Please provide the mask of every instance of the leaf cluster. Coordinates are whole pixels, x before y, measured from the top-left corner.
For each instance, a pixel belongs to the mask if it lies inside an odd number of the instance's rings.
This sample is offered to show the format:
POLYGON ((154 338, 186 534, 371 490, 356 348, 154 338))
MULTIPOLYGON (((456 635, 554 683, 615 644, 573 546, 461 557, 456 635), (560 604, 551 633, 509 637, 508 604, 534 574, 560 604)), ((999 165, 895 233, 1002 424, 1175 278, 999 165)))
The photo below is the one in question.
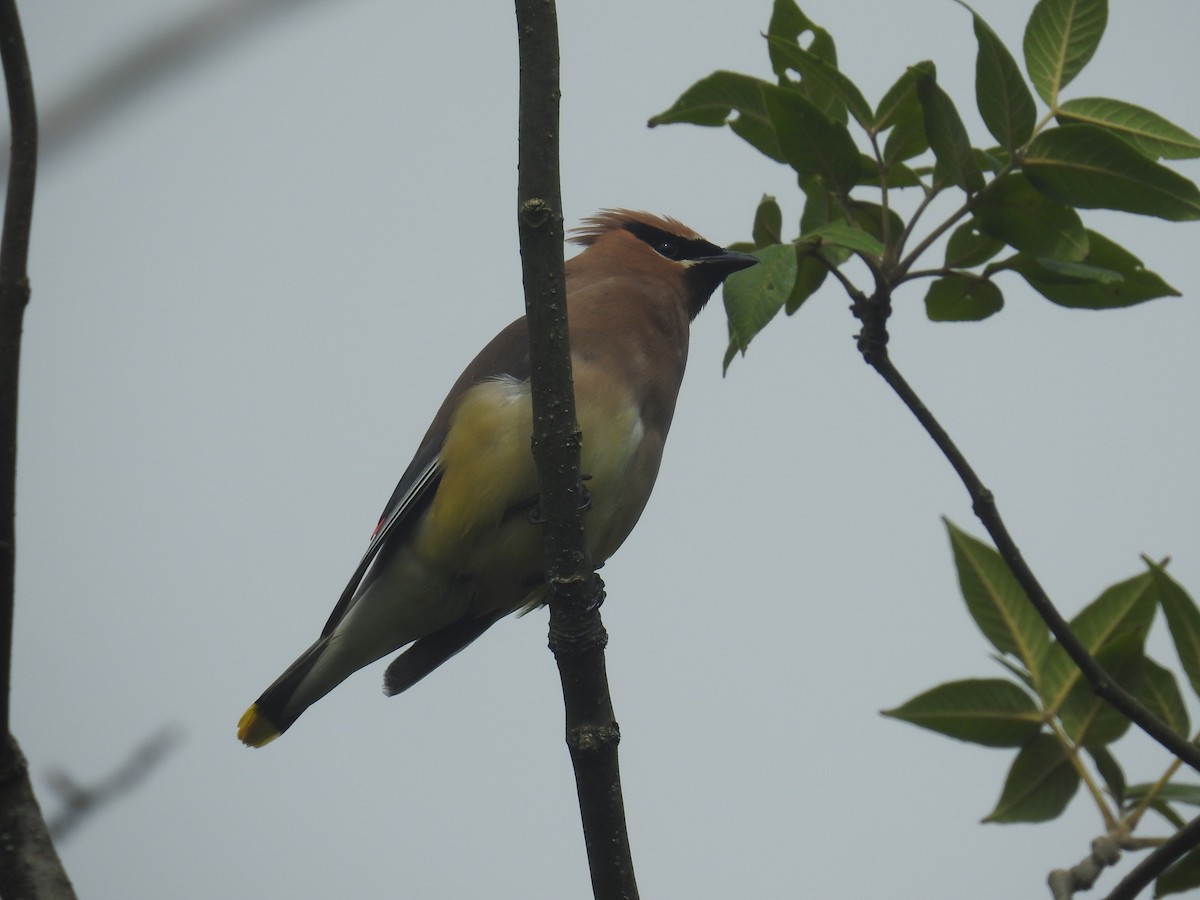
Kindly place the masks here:
POLYGON ((874 106, 837 64, 835 40, 789 0, 776 0, 765 39, 774 80, 718 70, 687 89, 670 108, 650 119, 650 126, 672 123, 727 127, 761 153, 794 169, 805 200, 796 238, 785 237, 780 205, 764 195, 755 212, 752 241, 738 247, 756 253, 764 264, 735 275, 724 284, 730 336, 725 367, 780 310, 792 315, 832 272, 853 296, 859 291, 841 269, 852 258, 866 265, 876 289, 888 292, 911 279, 930 279, 924 300, 928 318, 938 321, 982 320, 1005 305, 999 277, 1013 272, 1048 300, 1066 307, 1109 310, 1179 293, 1125 248, 1083 225, 1080 209, 1105 208, 1177 221, 1200 219, 1200 189, 1161 162, 1200 156, 1200 139, 1155 113, 1124 101, 1099 97, 1061 98, 1061 94, 1095 54, 1107 23, 1107 0, 1039 0, 1027 24, 1022 47, 1028 83, 1011 52, 982 18, 969 7, 977 44, 975 96, 979 115, 995 145, 974 147, 962 118, 929 60, 909 66, 874 106), (920 222, 934 199, 949 192, 961 194, 961 204, 948 218, 922 231, 920 222), (915 266, 944 235, 947 239, 941 264, 915 266), (915 196, 915 210, 902 217, 899 198, 915 196))
MULTIPOLYGON (((1094 694, 1078 669, 1038 616, 999 553, 947 521, 961 593, 973 620, 996 651, 994 658, 1006 671, 1006 677, 954 681, 939 685, 883 714, 972 744, 1017 750, 998 800, 985 823, 1039 822, 1059 817, 1083 783, 1099 810, 1106 831, 1128 847, 1144 814, 1152 809, 1176 829, 1186 824, 1174 805, 1200 805, 1200 785, 1171 781, 1179 765, 1175 763, 1156 782, 1130 785, 1110 746, 1129 730, 1130 721, 1094 694)), ((1171 670, 1145 652, 1146 637, 1161 608, 1191 690, 1200 697, 1200 608, 1158 563, 1147 560, 1147 571, 1107 588, 1071 621, 1071 630, 1113 677, 1180 735, 1190 734, 1191 724, 1178 682, 1171 670)), ((1200 851, 1193 851, 1158 878, 1156 897, 1200 886, 1200 851)))

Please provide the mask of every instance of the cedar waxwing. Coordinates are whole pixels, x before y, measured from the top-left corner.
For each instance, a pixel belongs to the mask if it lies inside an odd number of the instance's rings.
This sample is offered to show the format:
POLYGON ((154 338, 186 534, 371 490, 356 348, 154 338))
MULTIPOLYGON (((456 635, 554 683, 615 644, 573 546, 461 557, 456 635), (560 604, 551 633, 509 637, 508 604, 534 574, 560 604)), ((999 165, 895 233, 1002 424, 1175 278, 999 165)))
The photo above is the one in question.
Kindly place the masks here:
MULTIPOLYGON (((500 332, 469 365, 450 390, 387 505, 365 553, 319 637, 243 714, 236 734, 245 745, 262 746, 283 732, 309 707, 355 671, 411 643, 385 670, 384 689, 389 696, 404 691, 512 612, 534 608, 547 600, 541 530, 536 523, 537 485, 531 450, 532 423, 528 337, 523 316, 500 332)), ((567 299, 577 417, 582 431, 581 469, 592 501, 584 524, 592 560, 598 567, 616 551, 635 525, 651 494, 684 371, 691 323, 726 276, 756 263, 755 257, 721 249, 674 220, 626 210, 608 210, 586 220, 572 240, 586 248, 565 264, 567 299)))

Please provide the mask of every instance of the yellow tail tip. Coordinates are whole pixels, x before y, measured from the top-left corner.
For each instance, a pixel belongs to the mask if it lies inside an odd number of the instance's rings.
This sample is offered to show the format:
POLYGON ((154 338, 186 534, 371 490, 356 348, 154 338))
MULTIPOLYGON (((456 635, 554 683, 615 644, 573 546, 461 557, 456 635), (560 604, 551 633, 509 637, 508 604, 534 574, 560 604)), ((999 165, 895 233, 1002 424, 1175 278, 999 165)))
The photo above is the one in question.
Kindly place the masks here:
POLYGON ((255 703, 243 714, 238 724, 237 737, 245 745, 256 748, 264 746, 279 736, 281 732, 259 712, 255 703))

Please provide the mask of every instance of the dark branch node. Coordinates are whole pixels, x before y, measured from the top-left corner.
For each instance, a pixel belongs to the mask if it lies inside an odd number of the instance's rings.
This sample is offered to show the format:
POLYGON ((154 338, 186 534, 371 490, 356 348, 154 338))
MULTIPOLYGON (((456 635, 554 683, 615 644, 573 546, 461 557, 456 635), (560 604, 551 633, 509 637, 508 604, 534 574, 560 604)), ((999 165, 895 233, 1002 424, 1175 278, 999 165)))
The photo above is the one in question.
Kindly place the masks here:
POLYGON ((567 735, 567 743, 574 750, 582 752, 595 752, 607 749, 620 743, 620 732, 618 724, 614 721, 610 724, 604 725, 597 725, 587 724, 569 729, 567 735))
POLYGON ((882 290, 869 297, 857 292, 851 307, 852 314, 864 324, 857 337, 858 349, 868 363, 873 366, 887 359, 887 344, 889 338, 886 325, 892 311, 889 294, 882 290))

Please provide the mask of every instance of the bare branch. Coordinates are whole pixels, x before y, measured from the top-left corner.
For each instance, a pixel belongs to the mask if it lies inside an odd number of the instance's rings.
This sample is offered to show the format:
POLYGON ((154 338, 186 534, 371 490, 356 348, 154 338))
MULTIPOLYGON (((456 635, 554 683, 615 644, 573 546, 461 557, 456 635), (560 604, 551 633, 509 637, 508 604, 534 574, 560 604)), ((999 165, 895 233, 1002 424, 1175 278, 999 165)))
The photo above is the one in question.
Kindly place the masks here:
POLYGON ((37 163, 37 119, 29 65, 15 0, 0 0, 0 52, 5 76, 12 142, 2 236, 0 240, 0 832, 5 838, 0 860, 0 897, 37 897, 43 900, 74 900, 74 892, 55 850, 30 783, 26 761, 9 729, 13 618, 14 600, 16 441, 20 348, 23 318, 29 295, 27 261, 37 163))
POLYGON ((182 732, 178 727, 166 726, 142 742, 112 774, 89 786, 81 785, 64 770, 56 769, 46 774, 50 789, 59 796, 63 809, 49 820, 49 832, 54 841, 60 841, 78 826, 86 818, 103 806, 131 791, 181 742, 182 732))
POLYGON ((606 680, 604 650, 608 638, 598 612, 603 589, 589 558, 583 530, 587 494, 580 476, 580 435, 573 396, 563 264, 563 234, 558 155, 559 113, 559 55, 556 10, 553 0, 515 0, 520 60, 519 164, 519 231, 531 352, 534 430, 533 454, 537 466, 547 561, 546 577, 551 589, 549 642, 559 668, 563 688, 567 742, 574 769, 593 890, 596 900, 633 900, 637 897, 620 784, 617 750, 620 737, 606 680))
POLYGON ((1122 687, 1099 665, 1071 630, 1027 564, 1000 515, 993 494, 988 490, 945 430, 891 361, 887 349, 886 321, 891 311, 890 295, 885 289, 868 298, 855 300, 853 312, 864 323, 859 338, 859 348, 864 358, 888 383, 922 425, 958 474, 971 498, 974 510, 995 544, 998 551, 1036 610, 1082 673, 1095 694, 1106 701, 1169 751, 1200 772, 1200 748, 1173 730, 1122 687))
POLYGON ((303 8, 303 0, 221 0, 198 10, 147 37, 139 44, 122 50, 116 57, 79 79, 78 88, 47 108, 42 117, 40 143, 43 164, 83 139, 150 91, 159 88, 167 81, 212 58, 215 49, 234 40, 249 36, 256 27, 269 21, 273 16, 303 8))

